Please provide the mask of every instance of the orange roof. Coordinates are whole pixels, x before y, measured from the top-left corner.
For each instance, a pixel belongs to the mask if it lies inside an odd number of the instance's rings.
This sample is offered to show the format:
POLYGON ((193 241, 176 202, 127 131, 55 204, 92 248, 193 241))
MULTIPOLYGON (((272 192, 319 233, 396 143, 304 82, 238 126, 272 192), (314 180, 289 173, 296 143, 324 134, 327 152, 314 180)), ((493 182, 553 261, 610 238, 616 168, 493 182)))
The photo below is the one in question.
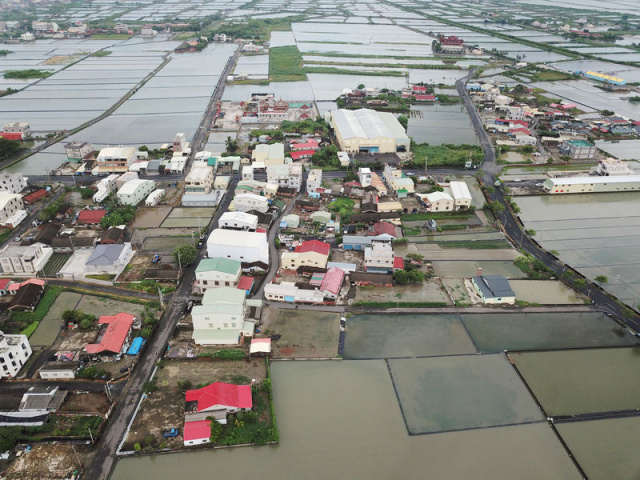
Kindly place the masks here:
POLYGON ((88 344, 85 348, 86 352, 90 354, 105 352, 120 353, 129 332, 132 326, 135 316, 122 312, 112 316, 102 316, 99 320, 99 324, 108 324, 107 329, 103 336, 102 340, 97 344, 88 344))

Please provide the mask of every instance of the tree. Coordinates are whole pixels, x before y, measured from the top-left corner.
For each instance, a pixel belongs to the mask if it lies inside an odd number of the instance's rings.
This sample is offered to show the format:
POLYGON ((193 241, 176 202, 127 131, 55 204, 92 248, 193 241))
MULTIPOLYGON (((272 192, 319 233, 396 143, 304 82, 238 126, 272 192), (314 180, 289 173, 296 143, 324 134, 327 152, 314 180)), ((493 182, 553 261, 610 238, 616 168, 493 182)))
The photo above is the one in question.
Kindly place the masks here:
POLYGON ((360 83, 357 87, 358 90, 361 90, 365 88, 365 85, 361 83, 361 85, 360 83))
POLYGON ((586 286, 586 280, 582 279, 575 279, 573 283, 574 287, 578 289, 580 289, 586 286))
POLYGON ((525 232, 528 236, 532 237, 536 235, 536 231, 533 229, 529 229, 525 230, 525 232))
POLYGON ((4 159, 16 156, 25 149, 17 142, 12 140, 8 140, 0 137, 0 159, 4 159))
POLYGON ((18 440, 18 431, 14 428, 10 428, 4 427, 0 429, 0 451, 4 452, 13 450, 18 440))
POLYGON ((409 121, 408 117, 404 115, 400 115, 397 119, 400 124, 402 125, 405 130, 407 130, 408 126, 408 121, 409 121))
POLYGON ((173 255, 175 260, 184 266, 192 264, 195 260, 197 255, 197 251, 195 247, 191 245, 182 245, 174 250, 173 255))
POLYGON ((595 277, 594 281, 600 285, 608 283, 608 277, 605 275, 599 275, 595 277))
POLYGON ((226 150, 227 153, 236 153, 239 148, 238 142, 237 141, 232 139, 231 136, 228 136, 225 142, 226 150))
POLYGON ((215 418, 211 417, 207 417, 207 420, 210 420, 211 428, 211 430, 210 439, 213 444, 217 443, 220 438, 223 431, 223 427, 215 418))

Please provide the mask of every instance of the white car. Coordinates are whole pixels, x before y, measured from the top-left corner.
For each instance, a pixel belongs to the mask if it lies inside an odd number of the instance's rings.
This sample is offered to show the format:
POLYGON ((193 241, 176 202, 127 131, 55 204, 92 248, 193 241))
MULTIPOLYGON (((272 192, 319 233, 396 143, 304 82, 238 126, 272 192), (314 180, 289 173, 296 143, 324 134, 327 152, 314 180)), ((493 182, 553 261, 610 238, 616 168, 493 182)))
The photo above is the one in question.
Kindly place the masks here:
POLYGON ((512 181, 517 182, 521 182, 522 180, 518 178, 516 178, 512 181))

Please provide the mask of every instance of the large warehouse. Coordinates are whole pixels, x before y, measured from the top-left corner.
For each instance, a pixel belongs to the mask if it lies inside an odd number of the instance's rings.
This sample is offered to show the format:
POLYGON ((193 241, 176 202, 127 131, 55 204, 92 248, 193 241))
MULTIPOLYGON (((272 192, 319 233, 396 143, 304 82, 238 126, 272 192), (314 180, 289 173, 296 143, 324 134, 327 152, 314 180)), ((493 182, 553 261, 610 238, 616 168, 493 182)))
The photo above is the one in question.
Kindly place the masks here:
POLYGON ((361 109, 356 111, 340 109, 330 111, 330 126, 334 131, 341 150, 350 153, 366 152, 371 153, 387 153, 406 152, 410 151, 410 140, 401 124, 397 120, 393 114, 366 109, 361 109))
POLYGON ((563 177, 545 179, 543 188, 547 193, 554 194, 587 193, 615 192, 624 191, 640 191, 640 175, 627 175, 614 177, 608 176, 563 177))

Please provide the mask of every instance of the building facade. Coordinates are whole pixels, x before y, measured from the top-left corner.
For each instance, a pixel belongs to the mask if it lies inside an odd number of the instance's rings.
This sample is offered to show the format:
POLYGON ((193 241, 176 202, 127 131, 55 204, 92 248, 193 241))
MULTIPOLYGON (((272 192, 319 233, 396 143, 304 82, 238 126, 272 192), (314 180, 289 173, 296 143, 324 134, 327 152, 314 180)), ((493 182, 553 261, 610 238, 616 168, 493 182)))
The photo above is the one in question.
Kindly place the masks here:
POLYGON ((235 196, 233 202, 234 207, 236 211, 243 212, 247 212, 253 210, 257 211, 261 213, 265 213, 269 207, 269 203, 268 199, 262 196, 251 193, 246 193, 244 194, 240 194, 235 196))
POLYGON ((7 246, 0 253, 0 267, 3 273, 21 275, 30 274, 34 274, 42 270, 53 253, 53 249, 42 243, 35 243, 28 246, 7 246))
POLYGON ((213 288, 228 287, 237 288, 240 280, 242 271, 241 262, 226 258, 208 258, 200 261, 196 269, 196 277, 193 286, 192 292, 195 294, 204 294, 208 289, 213 288))
POLYGON ((100 172, 107 172, 122 173, 127 172, 128 168, 136 159, 137 149, 133 147, 108 147, 101 150, 100 151, 97 158, 97 166, 100 172))
POLYGON ((19 334, 15 335, 5 334, 0 330, 0 378, 12 378, 16 376, 22 367, 27 361, 31 355, 32 351, 26 335, 19 334))
POLYGON ((0 173, 0 192, 7 192, 13 194, 19 194, 27 185, 27 178, 20 173, 0 173))
POLYGON ((151 180, 138 179, 136 180, 132 180, 123 185, 117 192, 118 202, 124 205, 131 205, 136 206, 146 198, 151 192, 155 190, 155 182, 151 180))

